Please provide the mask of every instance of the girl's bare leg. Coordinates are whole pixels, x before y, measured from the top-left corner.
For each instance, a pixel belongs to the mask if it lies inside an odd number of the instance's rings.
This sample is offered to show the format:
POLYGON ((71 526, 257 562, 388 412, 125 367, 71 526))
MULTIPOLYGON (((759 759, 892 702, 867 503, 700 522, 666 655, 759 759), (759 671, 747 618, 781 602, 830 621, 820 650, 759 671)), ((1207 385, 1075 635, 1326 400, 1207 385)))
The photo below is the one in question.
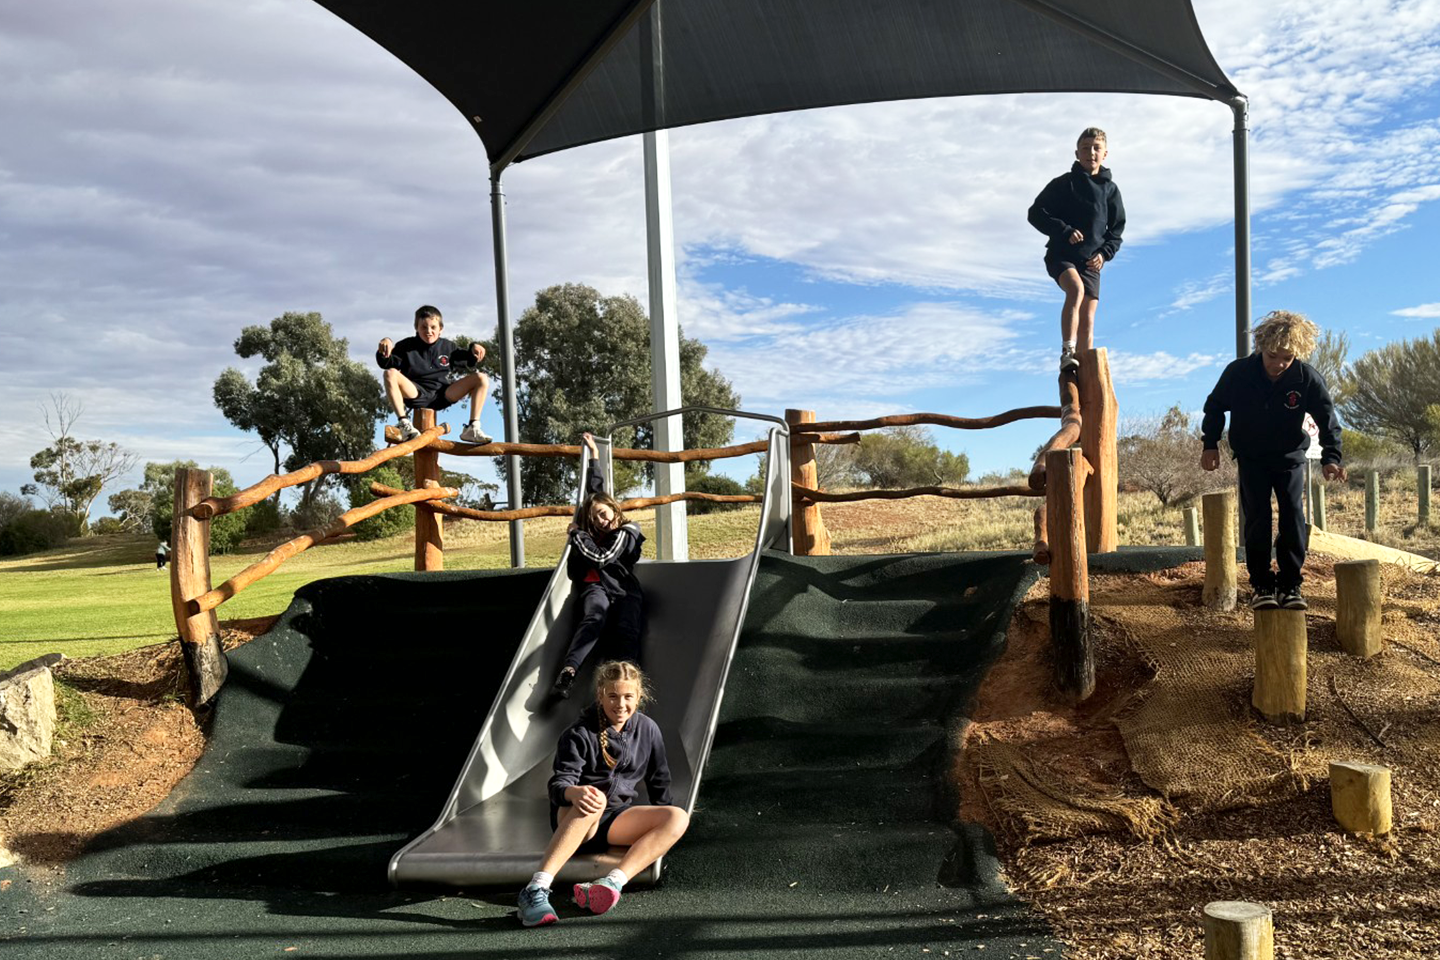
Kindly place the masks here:
POLYGON ((608 838, 613 846, 629 846, 617 868, 628 877, 634 877, 671 849, 688 828, 689 816, 683 809, 672 806, 643 805, 630 807, 617 816, 611 825, 608 838))
POLYGON ((540 864, 539 871, 553 876, 574 854, 581 845, 595 834, 604 809, 590 815, 581 814, 576 806, 559 808, 557 826, 540 864))

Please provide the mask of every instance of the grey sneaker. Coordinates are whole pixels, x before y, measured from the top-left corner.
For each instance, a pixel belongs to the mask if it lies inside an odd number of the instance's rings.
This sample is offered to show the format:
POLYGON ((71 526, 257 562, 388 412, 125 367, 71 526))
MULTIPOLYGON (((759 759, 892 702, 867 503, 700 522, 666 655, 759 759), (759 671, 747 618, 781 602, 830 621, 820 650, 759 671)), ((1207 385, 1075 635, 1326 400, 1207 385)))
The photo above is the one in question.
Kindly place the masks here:
POLYGON ((1059 369, 1061 373, 1077 370, 1079 365, 1078 359, 1073 351, 1066 349, 1062 349, 1059 365, 1059 369))
POLYGON ((400 436, 400 442, 406 442, 415 438, 419 437, 421 433, 408 418, 402 418, 399 422, 398 428, 400 436))
POLYGON ((520 891, 517 901, 517 914, 523 926, 532 927, 554 923, 559 919, 549 901, 549 889, 534 885, 528 885, 520 891))
POLYGON ((493 438, 481 430, 477 422, 471 421, 462 431, 460 435, 461 442, 472 444, 486 444, 491 443, 493 438))
POLYGON ((1252 610, 1261 610, 1276 609, 1279 605, 1275 589, 1256 589, 1253 593, 1250 605, 1252 610))
POLYGON ((575 884, 573 888, 574 902, 583 909, 588 909, 592 914, 599 915, 605 913, 617 904, 621 897, 621 890, 606 876, 592 883, 575 884))
POLYGON ((1280 591, 1277 598, 1278 605, 1284 609, 1295 610, 1305 610, 1309 608, 1298 587, 1280 591))

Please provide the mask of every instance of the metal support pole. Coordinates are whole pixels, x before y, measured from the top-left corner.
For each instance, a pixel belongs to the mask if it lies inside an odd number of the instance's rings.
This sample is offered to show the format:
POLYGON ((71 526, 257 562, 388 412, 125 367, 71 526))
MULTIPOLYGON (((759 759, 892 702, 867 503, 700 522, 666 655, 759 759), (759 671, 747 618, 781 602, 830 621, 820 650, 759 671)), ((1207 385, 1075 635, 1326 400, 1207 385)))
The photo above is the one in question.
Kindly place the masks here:
MULTIPOLYGON (((652 391, 655 411, 672 410, 682 407, 681 380, 668 142, 668 132, 663 130, 644 134, 645 189, 648 257, 652 391)), ((665 560, 688 560, 688 525, 684 501, 656 507, 657 558, 665 560)), ((655 450, 676 451, 685 449, 682 418, 674 415, 654 423, 653 445, 655 450)), ((683 463, 655 464, 655 493, 660 497, 685 490, 683 463)))
MULTIPOLYGON (((492 172, 491 186, 494 262, 496 279, 497 312, 502 364, 504 439, 510 443, 519 442, 518 425, 518 393, 515 367, 513 330, 509 305, 508 268, 503 190, 501 184, 501 171, 492 172)), ((511 454, 506 457, 509 505, 513 509, 523 506, 519 456, 511 454)), ((512 568, 525 566, 523 520, 511 520, 509 525, 512 568)))
POLYGON ((1252 351, 1250 332, 1251 302, 1251 253, 1248 142, 1248 99, 1241 94, 1229 101, 1234 117, 1235 274, 1236 342, 1237 357, 1248 357, 1252 351))

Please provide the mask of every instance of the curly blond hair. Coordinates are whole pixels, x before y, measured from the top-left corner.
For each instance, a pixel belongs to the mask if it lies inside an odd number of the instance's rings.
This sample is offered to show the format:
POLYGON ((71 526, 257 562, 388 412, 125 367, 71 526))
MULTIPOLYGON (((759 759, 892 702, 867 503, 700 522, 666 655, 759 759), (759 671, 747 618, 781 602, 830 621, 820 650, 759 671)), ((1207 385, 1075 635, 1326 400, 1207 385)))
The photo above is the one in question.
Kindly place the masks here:
POLYGON ((651 691, 645 676, 638 666, 629 661, 608 661, 598 666, 594 674, 596 699, 598 701, 605 688, 612 684, 622 682, 631 682, 636 685, 638 693, 637 707, 643 707, 652 701, 651 691))
POLYGON ((1265 315, 1253 330, 1253 338, 1257 352, 1272 351, 1289 352, 1302 359, 1311 355, 1316 347, 1319 331, 1316 325, 1302 314, 1276 309, 1265 315))

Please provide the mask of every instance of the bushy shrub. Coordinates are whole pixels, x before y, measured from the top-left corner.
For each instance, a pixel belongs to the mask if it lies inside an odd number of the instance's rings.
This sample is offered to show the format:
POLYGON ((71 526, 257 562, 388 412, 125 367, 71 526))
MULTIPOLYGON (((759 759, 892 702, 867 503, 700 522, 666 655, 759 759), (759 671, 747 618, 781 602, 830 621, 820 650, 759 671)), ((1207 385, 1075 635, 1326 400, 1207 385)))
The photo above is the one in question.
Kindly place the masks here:
POLYGON ((30 509, 14 517, 0 531, 0 555, 17 556, 53 548, 65 543, 73 526, 73 520, 69 515, 45 510, 30 509))
POLYGON ((245 537, 262 537, 273 533, 281 528, 284 523, 283 513, 274 497, 270 497, 248 508, 243 512, 245 537))
MULTIPOLYGON (((391 508, 357 524, 351 528, 358 540, 365 541, 377 540, 396 535, 414 527, 415 521, 415 507, 407 505, 391 508)), ((399 472, 387 464, 379 467, 369 473, 351 478, 349 482, 349 501, 352 508, 371 503, 377 498, 369 489, 371 481, 402 490, 407 487, 399 472)))
POLYGON ((114 517, 106 516, 93 521, 90 525, 90 531, 92 535, 102 536, 120 534, 127 532, 127 527, 122 521, 114 517))
MULTIPOLYGON (((151 531, 157 539, 168 542, 172 536, 174 485, 176 471, 183 468, 198 469, 196 461, 176 461, 168 463, 147 463, 144 472, 145 480, 141 489, 152 494, 151 531)), ((210 550, 212 554, 226 554, 242 541, 246 528, 246 511, 239 511, 212 518, 210 522, 210 550)), ((238 489, 225 468, 211 467, 209 471, 213 477, 212 496, 223 497, 236 493, 238 489)))
POLYGON ((321 493, 315 496, 307 503, 301 502, 290 513, 290 524, 298 530, 307 532, 321 529, 330 525, 344 510, 340 502, 333 496, 321 493))
MULTIPOLYGON (((745 486, 728 476, 706 473, 687 479, 687 488, 694 492, 721 495, 739 495, 747 493, 745 486)), ((706 501, 688 501, 687 513, 697 516, 721 511, 738 509, 747 505, 743 503, 721 503, 706 501)))

